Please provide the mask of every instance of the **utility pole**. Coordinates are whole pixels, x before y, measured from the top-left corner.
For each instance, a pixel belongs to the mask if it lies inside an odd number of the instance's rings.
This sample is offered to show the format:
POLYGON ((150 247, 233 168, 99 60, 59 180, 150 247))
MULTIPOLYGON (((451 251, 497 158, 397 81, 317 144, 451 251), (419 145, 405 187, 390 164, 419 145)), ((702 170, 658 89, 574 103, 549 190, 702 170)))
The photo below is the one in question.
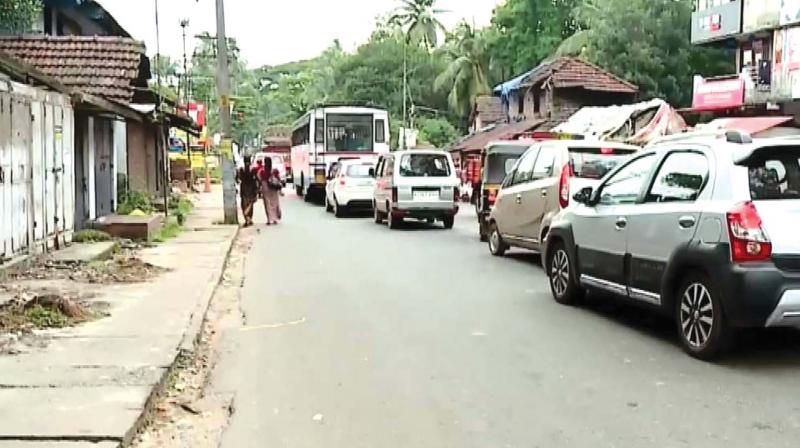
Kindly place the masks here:
POLYGON ((404 37, 403 69, 403 127, 401 128, 400 145, 399 144, 401 150, 407 149, 407 144, 406 140, 408 123, 407 118, 407 97, 408 93, 407 90, 408 86, 407 65, 407 56, 408 38, 404 37))
POLYGON ((224 0, 216 0, 217 38, 217 73, 218 101, 220 112, 220 120, 223 132, 222 149, 222 163, 224 207, 224 223, 238 225, 238 216, 236 198, 236 191, 234 179, 234 165, 232 149, 232 127, 230 105, 230 77, 228 63, 228 50, 225 26, 224 0))

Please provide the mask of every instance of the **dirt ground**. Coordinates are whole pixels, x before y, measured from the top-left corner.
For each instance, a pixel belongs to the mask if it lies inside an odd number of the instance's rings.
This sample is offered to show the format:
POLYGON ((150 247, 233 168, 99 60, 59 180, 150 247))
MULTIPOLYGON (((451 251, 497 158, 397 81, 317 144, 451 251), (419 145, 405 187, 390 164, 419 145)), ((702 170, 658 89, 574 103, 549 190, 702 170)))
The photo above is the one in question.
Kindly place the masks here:
POLYGON ((204 448, 218 447, 232 412, 233 397, 207 393, 206 388, 218 357, 218 341, 224 329, 241 327, 243 318, 239 305, 240 291, 244 281, 244 268, 247 254, 252 244, 253 237, 251 233, 242 231, 232 251, 221 283, 215 292, 202 328, 201 338, 193 353, 184 354, 168 381, 166 390, 158 399, 145 427, 134 439, 131 446, 137 448, 162 448, 181 447, 204 448))

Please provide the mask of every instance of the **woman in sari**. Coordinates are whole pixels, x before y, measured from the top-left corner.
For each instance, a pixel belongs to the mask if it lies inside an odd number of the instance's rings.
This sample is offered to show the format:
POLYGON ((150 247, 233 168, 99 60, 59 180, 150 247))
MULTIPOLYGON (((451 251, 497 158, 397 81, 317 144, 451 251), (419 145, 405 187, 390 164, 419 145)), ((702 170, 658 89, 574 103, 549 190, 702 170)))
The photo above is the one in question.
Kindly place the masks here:
POLYGON ((259 188, 259 183, 256 175, 254 171, 251 167, 251 156, 244 156, 244 165, 237 170, 236 179, 240 186, 240 193, 241 207, 245 221, 244 227, 250 227, 253 223, 253 210, 257 199, 259 188))
POLYGON ((284 194, 282 190, 283 188, 282 182, 280 178, 280 174, 277 169, 273 169, 266 180, 262 180, 262 193, 267 217, 268 225, 276 225, 282 219, 282 213, 280 205, 280 197, 284 194))

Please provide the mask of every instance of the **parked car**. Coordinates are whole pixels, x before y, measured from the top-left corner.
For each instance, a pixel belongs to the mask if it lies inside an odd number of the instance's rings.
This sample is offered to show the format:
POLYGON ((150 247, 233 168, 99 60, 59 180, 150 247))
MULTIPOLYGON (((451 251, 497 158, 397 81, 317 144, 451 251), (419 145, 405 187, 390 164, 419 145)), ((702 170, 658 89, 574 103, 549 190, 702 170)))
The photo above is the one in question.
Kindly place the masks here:
POLYGON ((652 308, 674 319, 682 347, 690 356, 709 360, 730 347, 735 328, 758 327, 800 326, 800 239, 796 228, 800 218, 800 140, 787 138, 752 141, 748 136, 731 132, 721 137, 688 134, 652 145, 614 170, 597 188, 585 187, 573 198, 580 204, 563 212, 551 226, 546 247, 546 266, 554 299, 563 304, 577 303, 587 289, 605 290, 630 301, 652 308))
POLYGON ((438 220, 443 222, 445 228, 450 229, 454 224, 454 218, 459 209, 457 201, 459 180, 450 154, 442 151, 434 150, 409 150, 395 152, 382 157, 377 165, 376 178, 373 201, 375 223, 381 223, 386 219, 390 228, 395 229, 406 218, 426 220, 432 222, 438 220))
POLYGON ((496 200, 502 184, 507 175, 511 172, 519 159, 533 144, 529 141, 499 141, 490 143, 482 152, 481 159, 481 180, 479 185, 475 204, 479 227, 480 241, 486 241, 489 233, 489 217, 496 200))
POLYGON ((285 156, 281 154, 260 152, 254 155, 253 160, 253 166, 256 166, 259 160, 263 163, 267 158, 270 158, 272 162, 272 169, 278 169, 283 185, 285 186, 287 182, 287 172, 285 162, 285 156))
POLYGON ((589 142, 581 140, 549 140, 536 143, 526 151, 505 179, 489 217, 488 227, 490 252, 496 256, 502 256, 512 246, 540 252, 554 216, 570 205, 570 195, 583 187, 596 184, 603 176, 641 148, 634 146, 608 142, 589 142))
POLYGON ((360 209, 365 210, 371 210, 373 203, 375 164, 367 161, 355 160, 345 160, 338 162, 333 165, 329 174, 325 192, 325 205, 326 211, 334 213, 336 217, 342 217, 347 212, 360 209))

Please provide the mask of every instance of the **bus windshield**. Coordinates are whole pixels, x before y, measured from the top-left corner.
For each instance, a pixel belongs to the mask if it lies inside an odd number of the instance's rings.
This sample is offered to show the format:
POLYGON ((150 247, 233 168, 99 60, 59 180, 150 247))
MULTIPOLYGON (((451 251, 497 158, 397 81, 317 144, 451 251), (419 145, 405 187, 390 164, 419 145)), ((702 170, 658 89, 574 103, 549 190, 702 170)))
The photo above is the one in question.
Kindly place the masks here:
POLYGON ((373 116, 370 114, 328 114, 326 118, 327 136, 326 151, 331 152, 372 152, 374 147, 373 124, 373 116))

